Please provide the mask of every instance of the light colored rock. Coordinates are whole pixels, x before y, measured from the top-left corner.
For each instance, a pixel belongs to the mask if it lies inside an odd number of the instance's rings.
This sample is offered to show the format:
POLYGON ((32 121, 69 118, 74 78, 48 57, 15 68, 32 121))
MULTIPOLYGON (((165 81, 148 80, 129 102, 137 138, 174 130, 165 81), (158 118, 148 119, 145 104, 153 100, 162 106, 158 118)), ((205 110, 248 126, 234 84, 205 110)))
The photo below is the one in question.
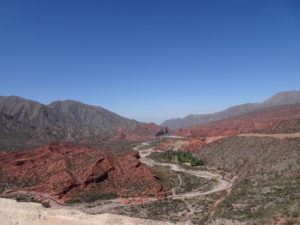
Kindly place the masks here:
POLYGON ((162 222, 151 220, 147 220, 112 214, 106 214, 92 215, 84 213, 79 211, 54 208, 43 208, 39 203, 17 202, 14 200, 0 198, 0 218, 1 224, 6 225, 73 225, 170 225, 173 223, 166 222, 162 222))

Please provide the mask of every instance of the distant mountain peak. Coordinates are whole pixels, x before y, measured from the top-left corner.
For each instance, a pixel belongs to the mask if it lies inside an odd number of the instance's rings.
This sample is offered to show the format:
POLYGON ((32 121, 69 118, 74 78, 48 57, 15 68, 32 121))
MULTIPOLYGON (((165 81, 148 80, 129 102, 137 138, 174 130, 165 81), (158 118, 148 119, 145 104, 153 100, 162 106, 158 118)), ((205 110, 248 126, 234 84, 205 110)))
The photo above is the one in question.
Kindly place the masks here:
POLYGON ((300 91, 292 90, 293 91, 288 91, 280 92, 274 95, 268 99, 263 102, 262 104, 266 105, 270 106, 268 105, 274 106, 278 105, 295 104, 299 104, 300 102, 300 91))

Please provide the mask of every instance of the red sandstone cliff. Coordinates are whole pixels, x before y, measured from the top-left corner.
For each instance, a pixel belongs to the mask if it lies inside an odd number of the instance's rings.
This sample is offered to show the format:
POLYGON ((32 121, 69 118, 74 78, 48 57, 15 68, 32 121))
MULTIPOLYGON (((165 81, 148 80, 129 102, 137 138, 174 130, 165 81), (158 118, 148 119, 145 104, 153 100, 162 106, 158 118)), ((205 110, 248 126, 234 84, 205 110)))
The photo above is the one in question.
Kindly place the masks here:
POLYGON ((43 193, 47 193, 58 199, 81 198, 91 195, 112 194, 120 196, 143 196, 156 195, 161 191, 161 187, 151 170, 139 161, 137 152, 133 150, 121 151, 114 151, 101 148, 89 147, 79 147, 69 144, 50 144, 30 151, 14 152, 0 152, 0 159, 1 163, 0 168, 1 173, 0 180, 0 184, 12 186, 15 189, 24 189, 43 193))

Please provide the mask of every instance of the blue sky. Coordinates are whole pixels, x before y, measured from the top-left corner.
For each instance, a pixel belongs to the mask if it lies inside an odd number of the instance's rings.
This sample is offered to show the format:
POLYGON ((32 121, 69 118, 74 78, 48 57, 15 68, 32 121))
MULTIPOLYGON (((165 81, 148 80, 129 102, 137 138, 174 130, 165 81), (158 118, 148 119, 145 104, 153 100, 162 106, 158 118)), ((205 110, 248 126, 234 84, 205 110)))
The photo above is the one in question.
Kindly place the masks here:
POLYGON ((143 121, 161 122, 165 119, 199 113, 208 113, 220 110, 230 106, 247 102, 259 102, 280 91, 300 89, 300 0, 209 0, 205 1, 173 0, 125 0, 80 0, 35 0, 1 0, 0 5, 0 95, 16 95, 46 103, 56 100, 72 99, 104 107, 121 115, 143 121))

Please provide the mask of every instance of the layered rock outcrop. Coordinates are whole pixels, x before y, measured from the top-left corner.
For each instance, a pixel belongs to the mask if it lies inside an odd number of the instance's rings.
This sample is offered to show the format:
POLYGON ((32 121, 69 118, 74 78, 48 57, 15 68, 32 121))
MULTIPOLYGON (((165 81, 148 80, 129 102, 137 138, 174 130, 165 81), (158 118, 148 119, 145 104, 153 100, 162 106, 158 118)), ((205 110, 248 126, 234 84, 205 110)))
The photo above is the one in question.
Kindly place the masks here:
POLYGON ((0 169, 1 174, 0 181, 1 186, 14 190, 21 190, 34 191, 40 193, 46 193, 59 200, 74 199, 74 198, 83 199, 93 196, 99 197, 108 195, 128 197, 145 196, 153 196, 159 194, 162 188, 156 179, 154 173, 146 166, 139 161, 138 157, 138 152, 130 149, 125 151, 115 151, 97 147, 80 147, 65 143, 60 144, 49 144, 31 151, 13 152, 0 152, 0 159, 1 162, 0 169))

